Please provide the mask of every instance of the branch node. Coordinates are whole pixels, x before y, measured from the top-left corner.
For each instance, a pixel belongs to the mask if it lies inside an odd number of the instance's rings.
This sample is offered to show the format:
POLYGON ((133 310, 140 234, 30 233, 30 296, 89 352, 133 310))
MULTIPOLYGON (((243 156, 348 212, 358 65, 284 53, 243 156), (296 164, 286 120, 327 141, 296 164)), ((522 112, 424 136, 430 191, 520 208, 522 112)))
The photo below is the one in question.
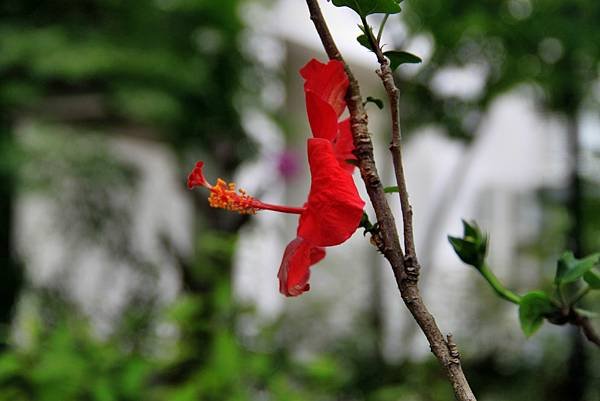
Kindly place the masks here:
POLYGON ((460 354, 458 350, 457 345, 454 343, 452 334, 448 332, 447 337, 447 345, 449 352, 451 358, 449 359, 449 363, 454 364, 460 364, 460 354))
POLYGON ((420 265, 416 262, 416 258, 412 255, 407 253, 404 258, 404 262, 407 282, 408 281, 416 284, 418 280, 420 273, 420 265))

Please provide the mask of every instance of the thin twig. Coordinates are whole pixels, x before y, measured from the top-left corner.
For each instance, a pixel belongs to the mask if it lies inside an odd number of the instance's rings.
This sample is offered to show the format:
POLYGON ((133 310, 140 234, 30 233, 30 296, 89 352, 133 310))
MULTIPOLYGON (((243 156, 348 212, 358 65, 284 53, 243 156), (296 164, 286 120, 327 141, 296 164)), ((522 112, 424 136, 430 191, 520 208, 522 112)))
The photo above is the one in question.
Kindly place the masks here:
POLYGON ((573 324, 580 327, 583 333, 588 340, 593 343, 600 348, 600 336, 595 330, 592 324, 588 318, 580 314, 576 314, 574 319, 572 321, 573 324))
MULTIPOLYGON (((410 207, 404 182, 401 158, 394 159, 399 186, 401 193, 401 203, 409 208, 403 208, 404 229, 409 235, 405 235, 406 258, 401 247, 394 219, 386 199, 373 157, 373 147, 367 125, 368 119, 363 107, 359 86, 348 65, 344 64, 350 83, 346 99, 350 113, 352 132, 361 175, 374 208, 380 228, 382 244, 379 248, 390 264, 403 300, 428 340, 433 353, 443 367, 452 386, 458 401, 477 401, 462 370, 457 347, 451 339, 446 340, 437 325, 433 317, 424 304, 417 285, 418 273, 418 265, 415 253, 412 231, 412 220, 410 207)), ((313 22, 329 58, 344 61, 330 33, 316 0, 306 0, 313 22)), ((395 117, 398 122, 391 153, 400 156, 400 142, 399 119, 395 117)), ((383 56, 382 75, 387 77, 392 75, 386 60, 383 56)), ((397 98, 391 105, 396 105, 394 113, 397 113, 397 98)))
POLYGON ((392 138, 389 149, 391 151, 393 164, 400 202, 403 220, 403 228, 406 263, 412 266, 418 270, 418 263, 416 257, 416 252, 414 242, 414 234, 412 222, 412 208, 409 202, 408 194, 403 166, 401 147, 401 132, 399 112, 399 91, 395 84, 392 71, 389 65, 389 62, 382 52, 376 39, 369 28, 366 17, 361 17, 367 37, 380 65, 380 69, 377 73, 382 81, 384 87, 387 94, 390 105, 390 114, 392 126, 392 138))
POLYGON ((381 23, 377 36, 377 44, 380 45, 384 27, 390 15, 391 14, 385 14, 385 15, 381 23))

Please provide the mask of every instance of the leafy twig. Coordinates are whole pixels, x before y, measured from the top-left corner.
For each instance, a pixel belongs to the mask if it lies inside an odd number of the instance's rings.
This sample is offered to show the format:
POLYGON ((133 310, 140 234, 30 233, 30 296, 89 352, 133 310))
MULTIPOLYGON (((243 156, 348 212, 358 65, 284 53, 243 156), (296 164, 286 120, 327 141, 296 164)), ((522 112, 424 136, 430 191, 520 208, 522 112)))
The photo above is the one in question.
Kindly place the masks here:
MULTIPOLYGON (((391 83, 394 89, 390 93, 396 93, 396 97, 391 103, 394 132, 391 149, 394 156, 394 162, 403 212, 405 236, 406 257, 401 247, 393 216, 386 200, 384 190, 375 165, 373 154, 373 147, 367 126, 368 119, 363 106, 359 86, 348 65, 344 63, 350 84, 346 99, 350 113, 352 131, 361 175, 374 208, 381 232, 381 241, 380 250, 390 263, 403 300, 427 338, 434 354, 443 367, 452 385, 456 398, 460 401, 477 401, 462 370, 456 346, 452 341, 447 341, 444 337, 422 299, 417 285, 418 275, 418 264, 416 259, 413 239, 411 210, 408 201, 401 160, 397 92, 392 78, 391 83)), ((330 59, 344 61, 330 33, 316 0, 306 0, 311 17, 323 45, 330 59)), ((378 61, 382 56, 382 78, 387 89, 392 75, 387 61, 378 50, 378 61)), ((369 36, 374 43, 372 32, 369 36)))
POLYGON ((390 113, 392 128, 392 140, 389 148, 391 152, 402 212, 404 241, 406 254, 405 259, 418 270, 418 263, 416 257, 412 220, 412 208, 409 202, 403 166, 401 147, 401 132, 399 112, 399 91, 395 84, 391 68, 379 45, 368 26, 366 17, 362 16, 362 23, 366 28, 365 33, 380 65, 380 69, 378 73, 387 94, 390 105, 390 113))

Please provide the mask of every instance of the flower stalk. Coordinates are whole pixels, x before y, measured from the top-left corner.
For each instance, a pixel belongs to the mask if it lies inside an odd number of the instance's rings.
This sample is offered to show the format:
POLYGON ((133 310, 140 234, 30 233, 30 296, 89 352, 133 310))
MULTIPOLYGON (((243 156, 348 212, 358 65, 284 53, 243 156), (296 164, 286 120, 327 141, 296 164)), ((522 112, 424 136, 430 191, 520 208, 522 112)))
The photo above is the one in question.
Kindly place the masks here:
POLYGON ((478 270, 496 293, 501 297, 515 304, 519 304, 521 300, 520 296, 506 288, 500 281, 494 273, 492 272, 487 263, 483 263, 483 264, 478 270))

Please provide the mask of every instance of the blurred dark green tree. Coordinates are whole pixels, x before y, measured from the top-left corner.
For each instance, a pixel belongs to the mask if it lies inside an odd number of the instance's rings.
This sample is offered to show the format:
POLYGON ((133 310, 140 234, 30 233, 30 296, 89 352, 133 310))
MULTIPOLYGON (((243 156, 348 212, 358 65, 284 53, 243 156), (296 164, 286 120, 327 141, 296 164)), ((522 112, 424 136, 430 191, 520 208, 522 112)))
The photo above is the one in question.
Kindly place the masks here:
MULTIPOLYGON (((137 135, 153 137, 171 145, 179 154, 188 156, 201 149, 214 155, 214 169, 220 173, 228 173, 234 170, 241 160, 251 154, 251 148, 241 126, 235 99, 241 88, 241 76, 247 63, 238 48, 239 35, 243 27, 238 15, 239 1, 155 1, 127 2, 99 0, 95 1, 4 1, 0 6, 0 81, 0 104, 2 108, 2 160, 11 160, 16 150, 11 135, 11 127, 17 119, 25 115, 75 126, 98 128, 109 134, 114 127, 121 132, 129 128, 137 135)), ((15 164, 3 163, 2 187, 4 192, 13 190, 15 164)), ((231 231, 236 222, 212 219, 212 228, 231 231)), ((10 233, 9 224, 3 224, 4 238, 10 233)))
MULTIPOLYGON (((171 147, 181 158, 183 171, 190 169, 192 157, 208 155, 214 174, 230 176, 242 160, 251 156, 253 147, 241 126, 238 95, 244 90, 241 76, 252 74, 252 65, 240 51, 240 36, 244 27, 239 15, 240 1, 145 0, 134 2, 108 0, 8 1, 0 3, 0 134, 0 251, 2 268, 0 318, 4 336, 19 293, 22 273, 13 254, 12 212, 21 168, 31 155, 25 155, 14 135, 15 125, 24 118, 51 123, 72 132, 88 142, 86 131, 137 135, 160 141, 171 147)), ((231 303, 228 291, 232 252, 236 239, 235 232, 245 220, 230 216, 205 215, 205 202, 196 202, 199 224, 196 254, 192 262, 173 251, 181 269, 185 292, 193 294, 199 301, 193 320, 202 321, 187 338, 189 348, 180 363, 201 366, 217 329, 213 323, 222 316, 222 308, 231 303)), ((85 171, 115 171, 99 149, 95 154, 79 149, 79 154, 54 155, 82 172, 73 174, 82 199, 94 184, 85 171)), ((107 211, 107 204, 98 205, 109 196, 110 188, 105 188, 86 197, 90 202, 72 197, 70 201, 89 206, 93 212, 78 219, 90 219, 92 231, 107 211)), ((59 344, 77 340, 68 336, 66 328, 55 322, 56 330, 49 341, 59 336, 59 344)), ((170 382, 185 382, 191 373, 182 368, 179 377, 169 377, 170 382)), ((53 399, 79 399, 77 393, 63 393, 53 399)), ((127 336, 141 336, 140 325, 134 325, 127 336)), ((111 185, 110 179, 96 183, 111 185)), ((163 247, 174 250, 166 241, 163 247)), ((94 399, 117 399, 99 396, 94 399)), ((185 185, 185 172, 180 182, 185 185)))

